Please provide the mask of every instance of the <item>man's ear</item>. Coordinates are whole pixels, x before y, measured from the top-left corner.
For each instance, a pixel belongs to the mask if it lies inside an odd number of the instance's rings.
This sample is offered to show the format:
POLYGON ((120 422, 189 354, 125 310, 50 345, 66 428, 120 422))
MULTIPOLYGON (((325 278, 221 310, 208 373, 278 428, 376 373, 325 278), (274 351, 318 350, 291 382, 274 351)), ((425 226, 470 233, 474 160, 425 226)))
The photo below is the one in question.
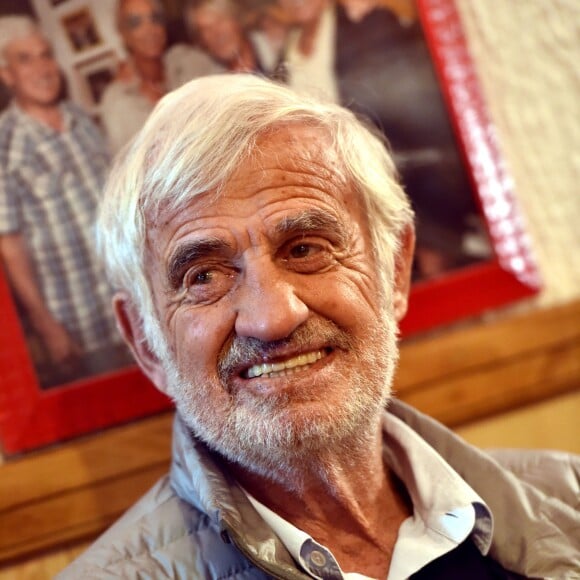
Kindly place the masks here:
POLYGON ((119 331, 128 346, 141 369, 159 390, 167 394, 167 386, 166 375, 162 365, 156 355, 152 351, 144 334, 141 316, 137 311, 129 295, 125 292, 117 292, 113 298, 113 307, 119 331))
POLYGON ((413 225, 409 225, 401 235, 399 251, 395 258, 395 262, 393 292, 393 310, 396 320, 399 321, 405 316, 408 306, 408 300, 411 283, 412 268, 415 244, 415 231, 413 225))

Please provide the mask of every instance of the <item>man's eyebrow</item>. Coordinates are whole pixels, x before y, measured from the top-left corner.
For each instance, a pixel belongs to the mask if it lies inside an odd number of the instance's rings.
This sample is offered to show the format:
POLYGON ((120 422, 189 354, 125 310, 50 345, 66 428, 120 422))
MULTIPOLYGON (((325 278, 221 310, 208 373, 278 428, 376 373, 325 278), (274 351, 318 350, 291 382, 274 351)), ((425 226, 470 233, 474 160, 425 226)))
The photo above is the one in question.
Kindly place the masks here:
POLYGON ((339 238, 339 242, 346 243, 348 237, 345 225, 331 213, 322 210, 314 209, 306 210, 295 215, 287 216, 278 223, 275 229, 278 235, 285 235, 294 233, 301 234, 307 234, 311 232, 322 231, 330 231, 339 238))
POLYGON ((171 288, 178 288, 181 283, 181 279, 184 269, 193 262, 213 254, 228 252, 232 252, 232 247, 229 243, 219 238, 209 237, 196 240, 191 240, 179 246, 174 250, 169 259, 167 269, 167 278, 171 288))

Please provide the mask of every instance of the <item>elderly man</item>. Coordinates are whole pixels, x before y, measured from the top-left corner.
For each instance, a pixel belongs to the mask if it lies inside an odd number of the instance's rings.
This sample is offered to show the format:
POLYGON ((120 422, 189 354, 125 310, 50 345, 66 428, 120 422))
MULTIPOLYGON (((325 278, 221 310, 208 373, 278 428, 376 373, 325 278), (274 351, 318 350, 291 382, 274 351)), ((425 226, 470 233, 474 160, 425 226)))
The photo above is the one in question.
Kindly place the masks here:
MULTIPOLYGON (((414 239, 412 212, 382 143, 347 110, 300 96, 287 89, 252 76, 208 77, 189 83, 160 102, 145 127, 113 169, 100 220, 100 246, 119 291, 114 302, 118 322, 142 369, 177 405, 172 472, 62 575, 66 578, 517 578, 518 574, 563 576, 574 567, 573 529, 579 519, 563 501, 521 481, 488 456, 460 441, 442 426, 390 398, 390 386, 397 359, 397 322, 405 314, 414 239)), ((543 459, 554 478, 566 479, 555 457, 543 459)), ((561 485, 560 497, 574 498, 574 490, 561 485)))
POLYGON ((86 362, 96 373, 110 367, 118 354, 122 361, 125 351, 108 308, 112 293, 94 255, 94 244, 91 231, 109 162, 103 139, 89 116, 70 103, 60 101, 62 89, 61 75, 49 44, 33 21, 23 16, 0 17, 0 77, 13 95, 12 103, 0 118, 0 258, 30 328, 40 340, 39 365, 46 361, 51 367, 47 381, 59 383, 85 372, 91 373, 90 368, 80 369, 86 362))

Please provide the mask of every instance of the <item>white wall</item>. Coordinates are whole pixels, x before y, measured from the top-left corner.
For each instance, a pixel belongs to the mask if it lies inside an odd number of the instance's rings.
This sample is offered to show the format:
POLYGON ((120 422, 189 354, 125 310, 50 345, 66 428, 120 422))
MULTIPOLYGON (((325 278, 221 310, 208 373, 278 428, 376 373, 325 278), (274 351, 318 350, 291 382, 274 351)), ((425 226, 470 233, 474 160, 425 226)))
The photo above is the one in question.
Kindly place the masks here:
POLYGON ((456 0, 466 30, 468 43, 477 68, 508 166, 515 182, 516 191, 526 218, 545 285, 544 291, 532 302, 532 307, 544 307, 567 302, 580 296, 580 76, 579 72, 580 54, 579 30, 580 4, 577 0, 530 0, 520 1, 488 0, 482 1, 456 0))

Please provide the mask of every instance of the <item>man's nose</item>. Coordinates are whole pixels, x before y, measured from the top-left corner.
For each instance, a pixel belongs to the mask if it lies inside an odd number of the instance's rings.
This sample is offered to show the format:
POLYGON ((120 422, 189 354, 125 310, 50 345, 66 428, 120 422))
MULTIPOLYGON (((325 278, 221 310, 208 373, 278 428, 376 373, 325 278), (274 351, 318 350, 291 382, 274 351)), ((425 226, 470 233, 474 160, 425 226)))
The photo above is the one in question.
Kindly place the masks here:
POLYGON ((289 279, 292 274, 279 267, 266 257, 253 264, 245 269, 243 281, 239 288, 236 309, 235 332, 240 336, 256 338, 265 341, 273 341, 283 339, 287 337, 308 318, 308 306, 296 295, 296 287, 289 279))
POLYGON ((34 74, 40 76, 45 76, 54 77, 58 75, 60 77, 61 73, 58 64, 51 55, 50 57, 44 57, 38 58, 34 60, 34 74))

